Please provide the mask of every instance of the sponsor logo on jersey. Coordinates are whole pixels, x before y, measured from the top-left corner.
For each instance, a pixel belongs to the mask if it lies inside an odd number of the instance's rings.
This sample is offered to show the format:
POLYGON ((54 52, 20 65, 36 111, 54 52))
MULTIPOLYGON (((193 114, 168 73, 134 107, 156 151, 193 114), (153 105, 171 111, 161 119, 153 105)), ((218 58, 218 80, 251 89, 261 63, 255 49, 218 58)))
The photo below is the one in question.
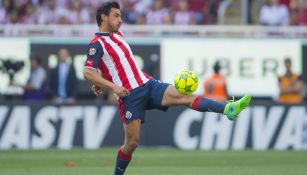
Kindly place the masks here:
POLYGON ((87 59, 86 66, 91 66, 89 67, 93 66, 94 62, 94 60, 92 58, 88 60, 87 59))

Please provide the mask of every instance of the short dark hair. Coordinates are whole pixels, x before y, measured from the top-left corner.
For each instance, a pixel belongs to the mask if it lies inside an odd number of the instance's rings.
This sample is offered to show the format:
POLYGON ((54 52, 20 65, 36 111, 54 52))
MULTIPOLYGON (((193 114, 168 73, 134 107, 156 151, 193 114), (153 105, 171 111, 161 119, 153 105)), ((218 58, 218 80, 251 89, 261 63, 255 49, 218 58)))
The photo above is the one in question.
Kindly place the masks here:
POLYGON ((96 18, 97 25, 100 26, 102 21, 101 16, 103 14, 107 16, 110 14, 111 8, 121 9, 120 8, 120 7, 119 3, 115 1, 111 1, 111 2, 102 3, 100 7, 97 9, 96 18))
POLYGON ((219 72, 221 68, 220 62, 218 61, 216 61, 213 67, 213 69, 215 73, 219 73, 219 72))

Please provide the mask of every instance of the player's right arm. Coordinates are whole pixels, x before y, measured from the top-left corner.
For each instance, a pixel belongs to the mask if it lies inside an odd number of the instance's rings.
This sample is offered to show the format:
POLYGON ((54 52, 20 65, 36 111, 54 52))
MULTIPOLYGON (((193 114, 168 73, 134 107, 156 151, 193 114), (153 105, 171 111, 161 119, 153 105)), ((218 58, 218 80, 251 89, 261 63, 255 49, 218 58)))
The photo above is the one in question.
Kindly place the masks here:
POLYGON ((99 62, 101 59, 103 55, 103 49, 99 42, 94 43, 90 43, 87 52, 87 58, 84 69, 83 70, 83 74, 84 78, 93 84, 95 89, 98 90, 93 92, 97 95, 102 92, 102 89, 106 89, 110 90, 116 94, 120 97, 124 97, 130 95, 129 90, 123 87, 115 85, 115 84, 103 78, 97 71, 99 62), (101 90, 98 89, 101 88, 101 90))

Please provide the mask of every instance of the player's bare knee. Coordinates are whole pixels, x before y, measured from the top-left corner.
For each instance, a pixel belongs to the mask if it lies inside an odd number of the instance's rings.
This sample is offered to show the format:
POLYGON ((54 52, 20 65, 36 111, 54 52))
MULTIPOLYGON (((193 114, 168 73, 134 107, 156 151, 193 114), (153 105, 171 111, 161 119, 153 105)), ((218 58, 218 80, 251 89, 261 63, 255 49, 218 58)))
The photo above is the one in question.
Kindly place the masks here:
POLYGON ((194 96, 190 95, 183 95, 177 100, 182 104, 180 105, 184 105, 188 106, 194 102, 195 98, 194 96))
POLYGON ((130 153, 131 152, 132 153, 138 146, 139 144, 139 140, 131 140, 127 142, 126 145, 126 146, 130 153))
POLYGON ((138 145, 140 141, 140 138, 136 136, 134 136, 127 138, 127 140, 126 145, 131 148, 136 148, 138 145))
POLYGON ((194 102, 197 97, 193 95, 188 95, 187 100, 187 104, 185 105, 190 106, 194 103, 194 102))
POLYGON ((195 99, 195 97, 191 95, 182 95, 177 101, 179 105, 191 106, 191 103, 192 105, 195 99))
POLYGON ((129 141, 128 146, 132 149, 136 149, 138 147, 139 143, 140 142, 134 141, 130 142, 129 141))

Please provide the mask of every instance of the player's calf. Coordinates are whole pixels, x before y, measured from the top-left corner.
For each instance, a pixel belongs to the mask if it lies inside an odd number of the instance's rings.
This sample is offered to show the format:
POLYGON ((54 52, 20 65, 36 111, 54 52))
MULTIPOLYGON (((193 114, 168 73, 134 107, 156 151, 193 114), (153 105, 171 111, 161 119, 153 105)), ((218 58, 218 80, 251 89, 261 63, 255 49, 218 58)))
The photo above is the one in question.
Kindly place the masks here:
POLYGON ((124 123, 125 139, 124 145, 118 150, 118 156, 117 154, 116 164, 114 172, 114 175, 123 175, 130 162, 132 158, 132 155, 134 151, 137 147, 139 143, 140 139, 140 131, 141 121, 139 120, 133 120, 128 123, 124 123))
POLYGON ((132 158, 132 155, 129 155, 123 152, 122 149, 119 149, 118 151, 118 155, 116 161, 115 169, 114 171, 114 175, 123 175, 132 158))
POLYGON ((131 138, 127 139, 127 137, 125 143, 118 151, 118 156, 117 154, 116 164, 114 172, 114 175, 123 175, 126 170, 132 158, 132 155, 135 150, 137 147, 139 143, 139 139, 133 139, 131 138))
POLYGON ((211 99, 205 98, 201 96, 198 96, 194 101, 191 106, 192 109, 202 112, 212 112, 221 113, 221 115, 224 111, 226 104, 221 102, 216 101, 211 99))
POLYGON ((205 112, 214 112, 223 114, 227 116, 229 120, 234 120, 238 117, 239 113, 243 111, 249 104, 251 100, 251 96, 250 95, 246 95, 237 101, 233 101, 226 103, 228 104, 223 103, 213 100, 201 97, 202 96, 197 97, 193 103, 191 108, 198 111, 205 112))

